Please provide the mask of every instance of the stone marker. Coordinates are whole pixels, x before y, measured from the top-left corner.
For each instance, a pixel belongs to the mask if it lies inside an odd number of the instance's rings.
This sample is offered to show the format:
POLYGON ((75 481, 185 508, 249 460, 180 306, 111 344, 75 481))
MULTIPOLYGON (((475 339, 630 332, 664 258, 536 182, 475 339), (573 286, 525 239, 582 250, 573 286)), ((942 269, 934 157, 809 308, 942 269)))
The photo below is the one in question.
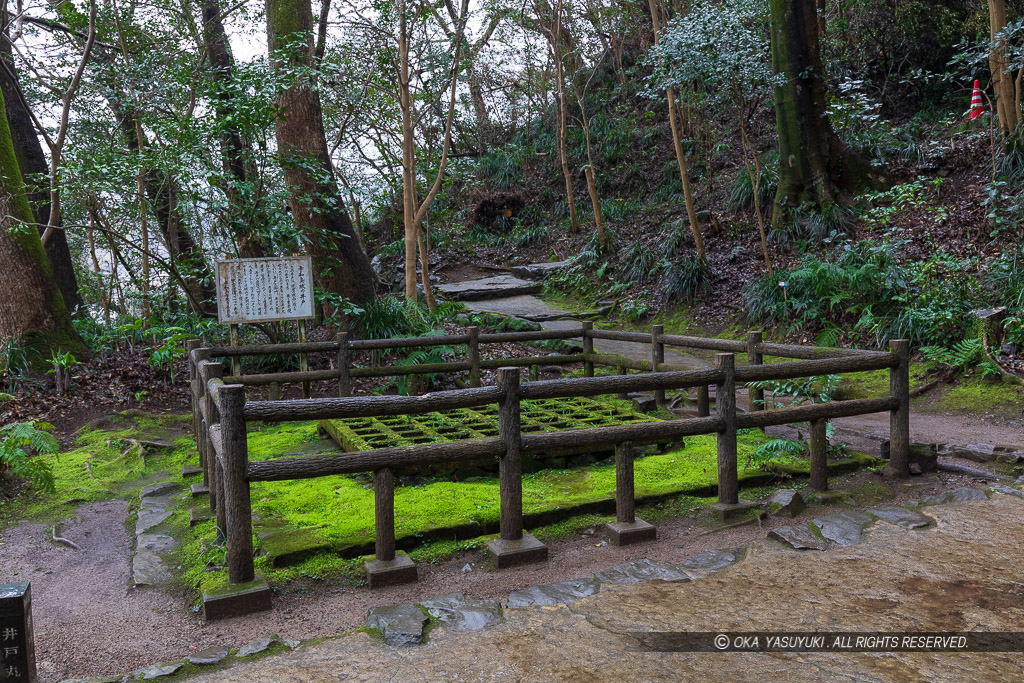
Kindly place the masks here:
POLYGON ((0 680, 12 683, 33 682, 37 680, 31 607, 30 581, 0 584, 0 680))
POLYGON ((767 508, 769 513, 776 516, 793 518, 800 513, 807 507, 800 493, 794 489, 779 489, 772 495, 767 504, 767 508))

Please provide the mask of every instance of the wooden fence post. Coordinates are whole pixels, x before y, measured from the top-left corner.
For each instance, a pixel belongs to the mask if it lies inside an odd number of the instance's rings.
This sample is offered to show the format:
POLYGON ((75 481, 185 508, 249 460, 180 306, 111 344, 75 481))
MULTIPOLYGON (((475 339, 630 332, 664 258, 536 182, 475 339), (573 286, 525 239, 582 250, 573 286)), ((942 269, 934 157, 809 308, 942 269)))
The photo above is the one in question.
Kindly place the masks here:
POLYGON ((547 547, 532 536, 523 532, 521 438, 520 393, 520 372, 518 368, 498 368, 496 385, 503 391, 499 404, 499 436, 506 451, 499 462, 500 516, 500 539, 487 544, 498 569, 529 562, 547 560, 547 547))
POLYGON ((635 494, 634 461, 636 453, 629 441, 621 444, 616 444, 615 451, 616 475, 616 521, 607 525, 613 545, 620 546, 656 539, 656 527, 635 517, 635 494))
POLYGON ((412 582, 417 581, 417 568, 408 555, 396 553, 394 517, 394 495, 395 479, 394 472, 390 467, 373 470, 374 503, 375 513, 375 559, 365 563, 368 585, 372 589, 388 585, 412 582))
MULTIPOLYGON (((748 366, 757 366, 763 364, 763 355, 757 350, 757 346, 761 344, 763 340, 763 335, 762 331, 756 331, 752 330, 747 332, 747 352, 748 366)), ((765 410, 764 399, 764 389, 751 387, 748 384, 748 394, 751 412, 765 410)))
POLYGON ((720 505, 735 505, 739 503, 738 494, 737 437, 735 388, 735 359, 733 353, 717 353, 716 358, 716 368, 724 374, 722 382, 716 385, 716 412, 724 428, 717 435, 718 483, 720 505))
POLYGON ((189 385, 192 413, 193 436, 198 446, 199 423, 200 419, 199 412, 199 398, 197 395, 197 389, 198 369, 192 353, 202 345, 201 339, 193 338, 186 340, 185 344, 188 372, 189 385))
MULTIPOLYGON (((624 376, 628 374, 628 369, 622 365, 617 368, 617 374, 624 376)), ((625 392, 620 392, 615 396, 621 400, 625 400, 628 398, 628 394, 625 392)))
POLYGON ((897 399, 898 407, 890 412, 890 471, 896 478, 905 478, 910 476, 909 392, 909 366, 910 348, 908 340, 890 340, 890 350, 898 360, 898 365, 890 369, 890 395, 897 399))
MULTIPOLYGON (((297 338, 300 343, 305 343, 307 340, 305 320, 297 320, 297 338)), ((304 353, 299 353, 299 364, 301 372, 308 372, 309 368, 308 361, 308 354, 304 353)), ((302 396, 307 399, 311 397, 311 383, 308 381, 302 381, 302 396)))
POLYGON ((246 422, 244 417, 245 389, 243 385, 224 385, 220 390, 219 396, 222 411, 220 417, 223 458, 223 486, 224 500, 219 504, 225 509, 227 526, 226 535, 228 573, 230 583, 246 583, 256 578, 253 560, 252 516, 249 481, 245 478, 248 461, 246 422))
POLYGON ((204 362, 199 365, 205 392, 204 400, 207 414, 209 418, 204 425, 204 442, 203 479, 202 487, 192 486, 192 495, 196 496, 206 492, 211 512, 215 512, 217 516, 218 538, 222 537, 225 532, 226 519, 219 503, 222 497, 222 487, 219 482, 223 478, 220 472, 220 465, 209 435, 210 427, 219 422, 219 408, 217 403, 209 393, 208 384, 211 379, 224 377, 224 364, 204 362))
MULTIPOLYGON (((653 325, 651 329, 651 372, 658 372, 658 366, 665 363, 665 353, 664 344, 661 340, 664 330, 663 325, 653 325)), ((659 408, 666 406, 666 394, 664 389, 656 389, 654 393, 656 404, 659 408)))
POLYGON ((710 415, 710 406, 709 389, 707 385, 697 387, 697 406, 698 416, 702 417, 706 417, 710 415))
POLYGON ((347 330, 343 330, 335 335, 335 340, 338 344, 338 348, 336 360, 336 364, 339 371, 339 397, 347 397, 351 396, 351 351, 349 347, 350 332, 347 330))
POLYGON ((584 377, 594 377, 594 364, 590 358, 594 353, 594 341, 592 335, 594 325, 592 321, 586 321, 582 323, 582 336, 583 352, 586 357, 584 364, 584 377))
POLYGON ((470 365, 470 387, 481 387, 480 351, 479 344, 479 326, 468 326, 467 333, 469 338, 467 354, 470 365))
MULTIPOLYGON (((239 328, 238 324, 229 324, 229 346, 239 346, 240 344, 239 328)), ((241 358, 238 356, 232 356, 230 361, 231 363, 232 376, 238 377, 242 375, 241 362, 241 358)))
POLYGON ((209 456, 210 452, 209 437, 209 428, 213 422, 212 402, 208 394, 208 381, 212 377, 211 368, 214 364, 209 361, 209 350, 201 349, 196 352, 197 364, 197 377, 199 400, 199 424, 197 436, 197 449, 199 453, 203 478, 202 483, 208 486, 209 478, 209 456), (209 421, 205 416, 210 416, 209 421))
POLYGON ((823 419, 811 420, 809 451, 810 469, 810 481, 809 488, 813 491, 826 491, 828 487, 827 466, 827 449, 828 445, 827 434, 827 420, 823 419))

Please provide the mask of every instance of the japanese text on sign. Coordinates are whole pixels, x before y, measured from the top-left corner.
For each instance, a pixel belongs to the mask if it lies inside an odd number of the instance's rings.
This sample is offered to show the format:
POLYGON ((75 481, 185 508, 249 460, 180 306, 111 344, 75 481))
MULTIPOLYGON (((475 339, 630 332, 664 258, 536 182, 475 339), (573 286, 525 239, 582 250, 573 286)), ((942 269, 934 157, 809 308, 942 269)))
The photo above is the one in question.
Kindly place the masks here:
POLYGON ((218 317, 221 324, 229 324, 307 319, 313 317, 313 294, 311 260, 307 257, 232 259, 217 262, 218 317))

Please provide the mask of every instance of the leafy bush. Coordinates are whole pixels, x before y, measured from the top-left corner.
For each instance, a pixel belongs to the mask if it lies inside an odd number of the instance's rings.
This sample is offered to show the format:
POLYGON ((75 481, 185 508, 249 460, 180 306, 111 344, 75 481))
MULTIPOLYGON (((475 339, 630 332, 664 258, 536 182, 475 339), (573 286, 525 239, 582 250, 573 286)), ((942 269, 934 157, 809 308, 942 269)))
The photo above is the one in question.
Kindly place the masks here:
POLYGON ((935 361, 962 372, 970 372, 976 368, 980 369, 983 377, 1001 377, 999 366, 986 356, 982 340, 976 338, 961 340, 949 348, 938 346, 927 346, 921 347, 920 351, 926 359, 935 361))
POLYGON ((912 133, 907 127, 889 127, 880 115, 881 104, 872 100, 866 93, 864 81, 851 79, 839 82, 837 94, 832 97, 827 113, 839 136, 874 163, 881 164, 893 159, 908 161, 919 161, 922 156, 921 151, 914 140, 912 133))
POLYGON ((652 249, 641 242, 637 242, 626 249, 623 255, 623 274, 627 281, 638 284, 649 278, 654 271, 657 258, 652 249))
POLYGON ((754 280, 743 295, 748 318, 752 323, 780 325, 789 330, 839 327, 870 337, 879 345, 892 338, 908 338, 920 344, 949 345, 961 338, 970 325, 969 311, 978 298, 973 261, 956 258, 940 250, 924 262, 901 264, 895 258, 900 244, 896 242, 845 242, 829 258, 807 254, 793 271, 777 270, 772 278, 766 275, 754 280), (785 292, 779 285, 780 280, 789 283, 785 292))
POLYGON ((30 457, 34 454, 50 454, 59 452, 59 445, 56 438, 48 432, 54 428, 52 424, 34 421, 8 424, 0 428, 0 478, 10 475, 31 480, 34 485, 45 492, 55 492, 55 481, 50 467, 41 459, 30 457))
POLYGON ((708 263, 695 255, 678 261, 671 261, 663 268, 662 279, 662 287, 671 300, 693 301, 699 294, 709 292, 713 273, 708 263))
MULTIPOLYGON (((759 201, 762 207, 771 206, 777 191, 779 168, 777 150, 766 153, 761 161, 761 173, 759 189, 759 201)), ((728 205, 731 211, 739 211, 753 207, 753 184, 751 175, 744 166, 739 171, 732 184, 728 205)))

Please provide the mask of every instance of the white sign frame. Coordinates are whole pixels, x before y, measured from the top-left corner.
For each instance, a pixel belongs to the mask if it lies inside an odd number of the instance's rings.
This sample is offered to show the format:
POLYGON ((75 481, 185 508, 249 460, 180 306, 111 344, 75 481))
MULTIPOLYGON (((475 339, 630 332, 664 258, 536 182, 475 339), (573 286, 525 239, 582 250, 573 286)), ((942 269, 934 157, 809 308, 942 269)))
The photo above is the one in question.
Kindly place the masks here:
POLYGON ((217 262, 217 278, 216 283, 219 323, 224 324, 235 324, 314 319, 314 304, 312 258, 308 256, 236 259, 225 259, 217 262))

